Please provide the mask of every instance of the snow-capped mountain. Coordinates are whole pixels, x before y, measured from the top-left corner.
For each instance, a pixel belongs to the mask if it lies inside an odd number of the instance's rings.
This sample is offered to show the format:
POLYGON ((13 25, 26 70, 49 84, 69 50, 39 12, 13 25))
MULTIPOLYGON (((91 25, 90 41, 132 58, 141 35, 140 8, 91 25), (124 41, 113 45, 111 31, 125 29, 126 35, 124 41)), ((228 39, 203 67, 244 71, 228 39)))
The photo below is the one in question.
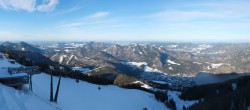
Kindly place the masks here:
MULTIPOLYGON (((42 61, 50 62, 49 59, 62 65, 73 67, 83 68, 88 67, 98 68, 103 67, 109 67, 114 68, 114 70, 120 73, 132 76, 139 78, 146 77, 141 73, 152 73, 148 76, 154 77, 154 80, 161 80, 155 72, 164 75, 191 77, 194 76, 201 71, 205 71, 208 73, 221 73, 244 72, 248 72, 248 49, 250 45, 246 44, 201 44, 179 43, 133 43, 122 45, 117 44, 113 43, 95 42, 76 42, 74 43, 54 43, 39 46, 39 45, 34 46, 30 45, 27 51, 13 52, 15 53, 23 55, 27 58, 31 59, 43 59, 42 61), (33 52, 33 48, 37 49, 41 49, 44 51, 54 49, 54 51, 49 53, 42 54, 50 59, 39 57, 34 53, 30 53, 29 51, 33 52), (142 63, 143 61, 143 65, 135 65, 142 63), (243 61, 245 63, 239 63, 243 61), (158 77, 160 79, 155 79, 158 77)), ((28 44, 23 42, 19 43, 14 43, 6 42, 1 45, 2 50, 10 49, 17 50, 13 47, 20 45, 28 44)))
MULTIPOLYGON (((201 71, 205 71, 213 73, 221 73, 242 72, 246 71, 247 73, 248 69, 240 66, 242 60, 246 61, 247 56, 240 55, 240 53, 247 53, 247 49, 250 45, 248 44, 223 44, 218 43, 212 44, 206 44, 176 43, 132 43, 124 45, 115 44, 111 43, 106 43, 90 42, 86 42, 80 47, 76 48, 70 52, 60 52, 60 56, 56 52, 56 57, 52 55, 49 56, 53 61, 60 62, 60 57, 67 55, 69 60, 71 56, 75 56, 78 58, 85 58, 77 63, 73 59, 74 64, 88 66, 80 63, 86 62, 92 65, 101 66, 108 65, 112 66, 108 62, 113 62, 118 63, 117 60, 120 60, 130 62, 146 62, 148 66, 154 69, 161 71, 170 75, 187 76, 193 76, 201 71), (86 61, 86 59, 96 60, 94 59, 105 60, 102 63, 98 62, 90 61, 86 61), (241 60, 237 60, 236 56, 241 56, 242 58, 241 60)), ((64 65, 69 65, 71 61, 65 60, 64 65)))
POLYGON ((157 69, 165 73, 170 74, 180 73, 181 74, 183 73, 192 74, 201 69, 202 67, 199 65, 192 65, 194 64, 188 61, 176 59, 175 56, 169 55, 171 54, 176 55, 176 53, 172 51, 169 51, 163 48, 150 46, 151 45, 133 44, 129 45, 107 44, 102 48, 99 48, 104 45, 101 43, 97 43, 89 42, 91 43, 86 43, 84 44, 80 47, 75 48, 74 51, 68 52, 57 52, 54 54, 46 55, 52 60, 68 66, 97 66, 95 67, 108 66, 115 67, 117 66, 112 64, 115 64, 120 63, 121 59, 122 61, 133 62, 146 62, 148 66, 154 69, 157 69), (179 69, 177 68, 182 68, 183 66, 187 69, 179 69), (177 65, 177 64, 182 63, 182 65, 177 65), (175 64, 172 62, 178 62, 175 64))

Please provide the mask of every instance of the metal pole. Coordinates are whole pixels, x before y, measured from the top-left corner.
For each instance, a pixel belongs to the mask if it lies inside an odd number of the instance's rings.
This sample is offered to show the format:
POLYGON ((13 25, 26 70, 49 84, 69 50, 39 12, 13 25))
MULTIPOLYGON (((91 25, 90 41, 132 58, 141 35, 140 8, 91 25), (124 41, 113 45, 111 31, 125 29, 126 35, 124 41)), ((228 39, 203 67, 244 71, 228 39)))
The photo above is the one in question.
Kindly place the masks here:
POLYGON ((56 92, 54 100, 54 102, 58 103, 57 102, 58 96, 60 85, 61 77, 61 73, 59 79, 56 92))
POLYGON ((28 75, 30 76, 30 83, 29 88, 32 92, 33 91, 32 84, 32 75, 28 75))
POLYGON ((51 71, 51 76, 50 89, 50 100, 52 103, 53 99, 53 80, 52 73, 51 71))

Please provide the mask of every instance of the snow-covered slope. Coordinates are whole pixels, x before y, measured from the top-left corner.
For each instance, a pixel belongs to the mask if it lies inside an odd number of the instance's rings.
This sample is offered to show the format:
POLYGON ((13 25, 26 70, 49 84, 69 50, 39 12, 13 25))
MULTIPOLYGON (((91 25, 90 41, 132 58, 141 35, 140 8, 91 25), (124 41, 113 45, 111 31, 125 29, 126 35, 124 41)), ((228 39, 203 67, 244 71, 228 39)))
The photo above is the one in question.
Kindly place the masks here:
POLYGON ((32 93, 26 90, 24 90, 20 91, 10 87, 6 86, 5 86, 0 83, 0 110, 58 110, 54 107, 56 107, 56 104, 50 103, 47 100, 40 97, 35 94, 32 93))
MULTIPOLYGON (((91 84, 80 80, 78 84, 75 79, 67 78, 62 78, 61 83, 58 100, 58 103, 51 102, 49 101, 50 85, 50 75, 43 73, 39 74, 33 75, 32 79, 33 85, 33 92, 28 90, 28 85, 25 85, 22 90, 17 90, 13 88, 0 84, 0 110, 80 110, 84 109, 89 110, 141 110, 145 108, 149 110, 166 110, 166 106, 162 103, 157 101, 154 96, 154 95, 143 91, 130 89, 125 89, 112 85, 105 85, 107 86, 91 84)), ((11 60, 2 56, 2 58, 0 61, 0 74, 7 73, 7 67, 19 67, 23 65, 16 63, 12 64, 7 60, 11 60)), ((56 90, 57 83, 59 78, 54 76, 54 93, 56 90)))
POLYGON ((184 106, 186 108, 187 108, 194 104, 198 102, 197 100, 187 101, 189 100, 183 100, 178 97, 181 95, 181 92, 178 92, 169 90, 167 93, 170 101, 172 98, 176 104, 176 109, 178 110, 182 110, 184 106))
MULTIPOLYGON (((59 110, 79 110, 81 109, 94 110, 141 110, 146 107, 149 110, 167 110, 164 104, 157 101, 152 94, 137 90, 132 90, 120 88, 112 85, 104 86, 92 84, 85 82, 81 81, 77 84, 75 80, 68 78, 62 78, 61 83, 61 87, 59 92, 58 103, 53 103, 49 102, 50 76, 46 74, 42 73, 43 74, 33 75, 33 93, 26 90, 19 91, 9 87, 0 84, 0 106, 1 106, 0 110, 59 110), (102 88, 99 91, 98 87, 102 88)), ((56 89, 57 82, 59 77, 54 77, 54 92, 56 89)), ((28 86, 26 84, 26 89, 28 86)))

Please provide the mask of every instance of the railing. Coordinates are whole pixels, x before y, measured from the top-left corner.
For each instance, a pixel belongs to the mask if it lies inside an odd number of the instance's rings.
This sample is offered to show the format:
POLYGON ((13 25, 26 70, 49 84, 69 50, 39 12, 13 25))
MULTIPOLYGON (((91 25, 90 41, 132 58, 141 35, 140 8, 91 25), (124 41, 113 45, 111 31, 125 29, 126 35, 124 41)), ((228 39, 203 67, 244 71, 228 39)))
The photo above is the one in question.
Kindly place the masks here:
POLYGON ((0 78, 0 83, 7 85, 12 86, 18 85, 29 84, 29 76, 27 75, 25 76, 20 76, 14 77, 0 78))
POLYGON ((29 74, 30 75, 36 74, 40 73, 39 68, 40 67, 33 66, 31 67, 27 67, 23 68, 25 67, 21 67, 13 68, 15 67, 8 68, 8 72, 12 75, 12 74, 25 73, 29 74))

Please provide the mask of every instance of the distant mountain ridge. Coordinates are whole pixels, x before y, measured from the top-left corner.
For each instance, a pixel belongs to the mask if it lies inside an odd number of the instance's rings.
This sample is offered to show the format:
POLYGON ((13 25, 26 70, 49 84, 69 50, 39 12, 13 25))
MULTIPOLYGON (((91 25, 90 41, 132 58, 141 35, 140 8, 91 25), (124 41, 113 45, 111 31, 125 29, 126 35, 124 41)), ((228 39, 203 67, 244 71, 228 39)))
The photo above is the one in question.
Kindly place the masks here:
POLYGON ((39 53, 44 53, 44 50, 37 48, 27 43, 22 41, 22 42, 17 43, 7 42, 2 43, 1 46, 3 46, 10 50, 26 51, 27 51, 39 53))
MULTIPOLYGON (((6 42, 0 45, 0 49, 6 49, 22 51, 27 51, 39 53, 49 58, 53 61, 57 62, 63 65, 68 66, 74 67, 75 66, 80 67, 91 66, 96 68, 105 66, 112 67, 117 69, 117 71, 122 71, 128 74, 136 74, 135 72, 122 69, 120 68, 128 68, 128 66, 121 63, 121 61, 130 62, 140 63, 145 62, 146 66, 155 70, 158 70, 158 72, 165 73, 170 75, 183 76, 192 76, 196 75, 199 71, 205 71, 213 73, 220 73, 243 72, 249 72, 250 70, 248 61, 250 52, 249 50, 250 46, 249 44, 228 44, 230 43, 221 44, 217 43, 213 44, 202 44, 180 43, 141 43, 143 44, 135 43, 121 45, 113 43, 95 42, 91 42, 61 43, 59 44, 53 43, 40 49, 38 45, 34 46, 24 42, 16 43, 6 42), (46 53, 47 50, 53 51, 49 53, 46 53)), ((142 73, 144 69, 140 67, 137 67, 142 73)))

